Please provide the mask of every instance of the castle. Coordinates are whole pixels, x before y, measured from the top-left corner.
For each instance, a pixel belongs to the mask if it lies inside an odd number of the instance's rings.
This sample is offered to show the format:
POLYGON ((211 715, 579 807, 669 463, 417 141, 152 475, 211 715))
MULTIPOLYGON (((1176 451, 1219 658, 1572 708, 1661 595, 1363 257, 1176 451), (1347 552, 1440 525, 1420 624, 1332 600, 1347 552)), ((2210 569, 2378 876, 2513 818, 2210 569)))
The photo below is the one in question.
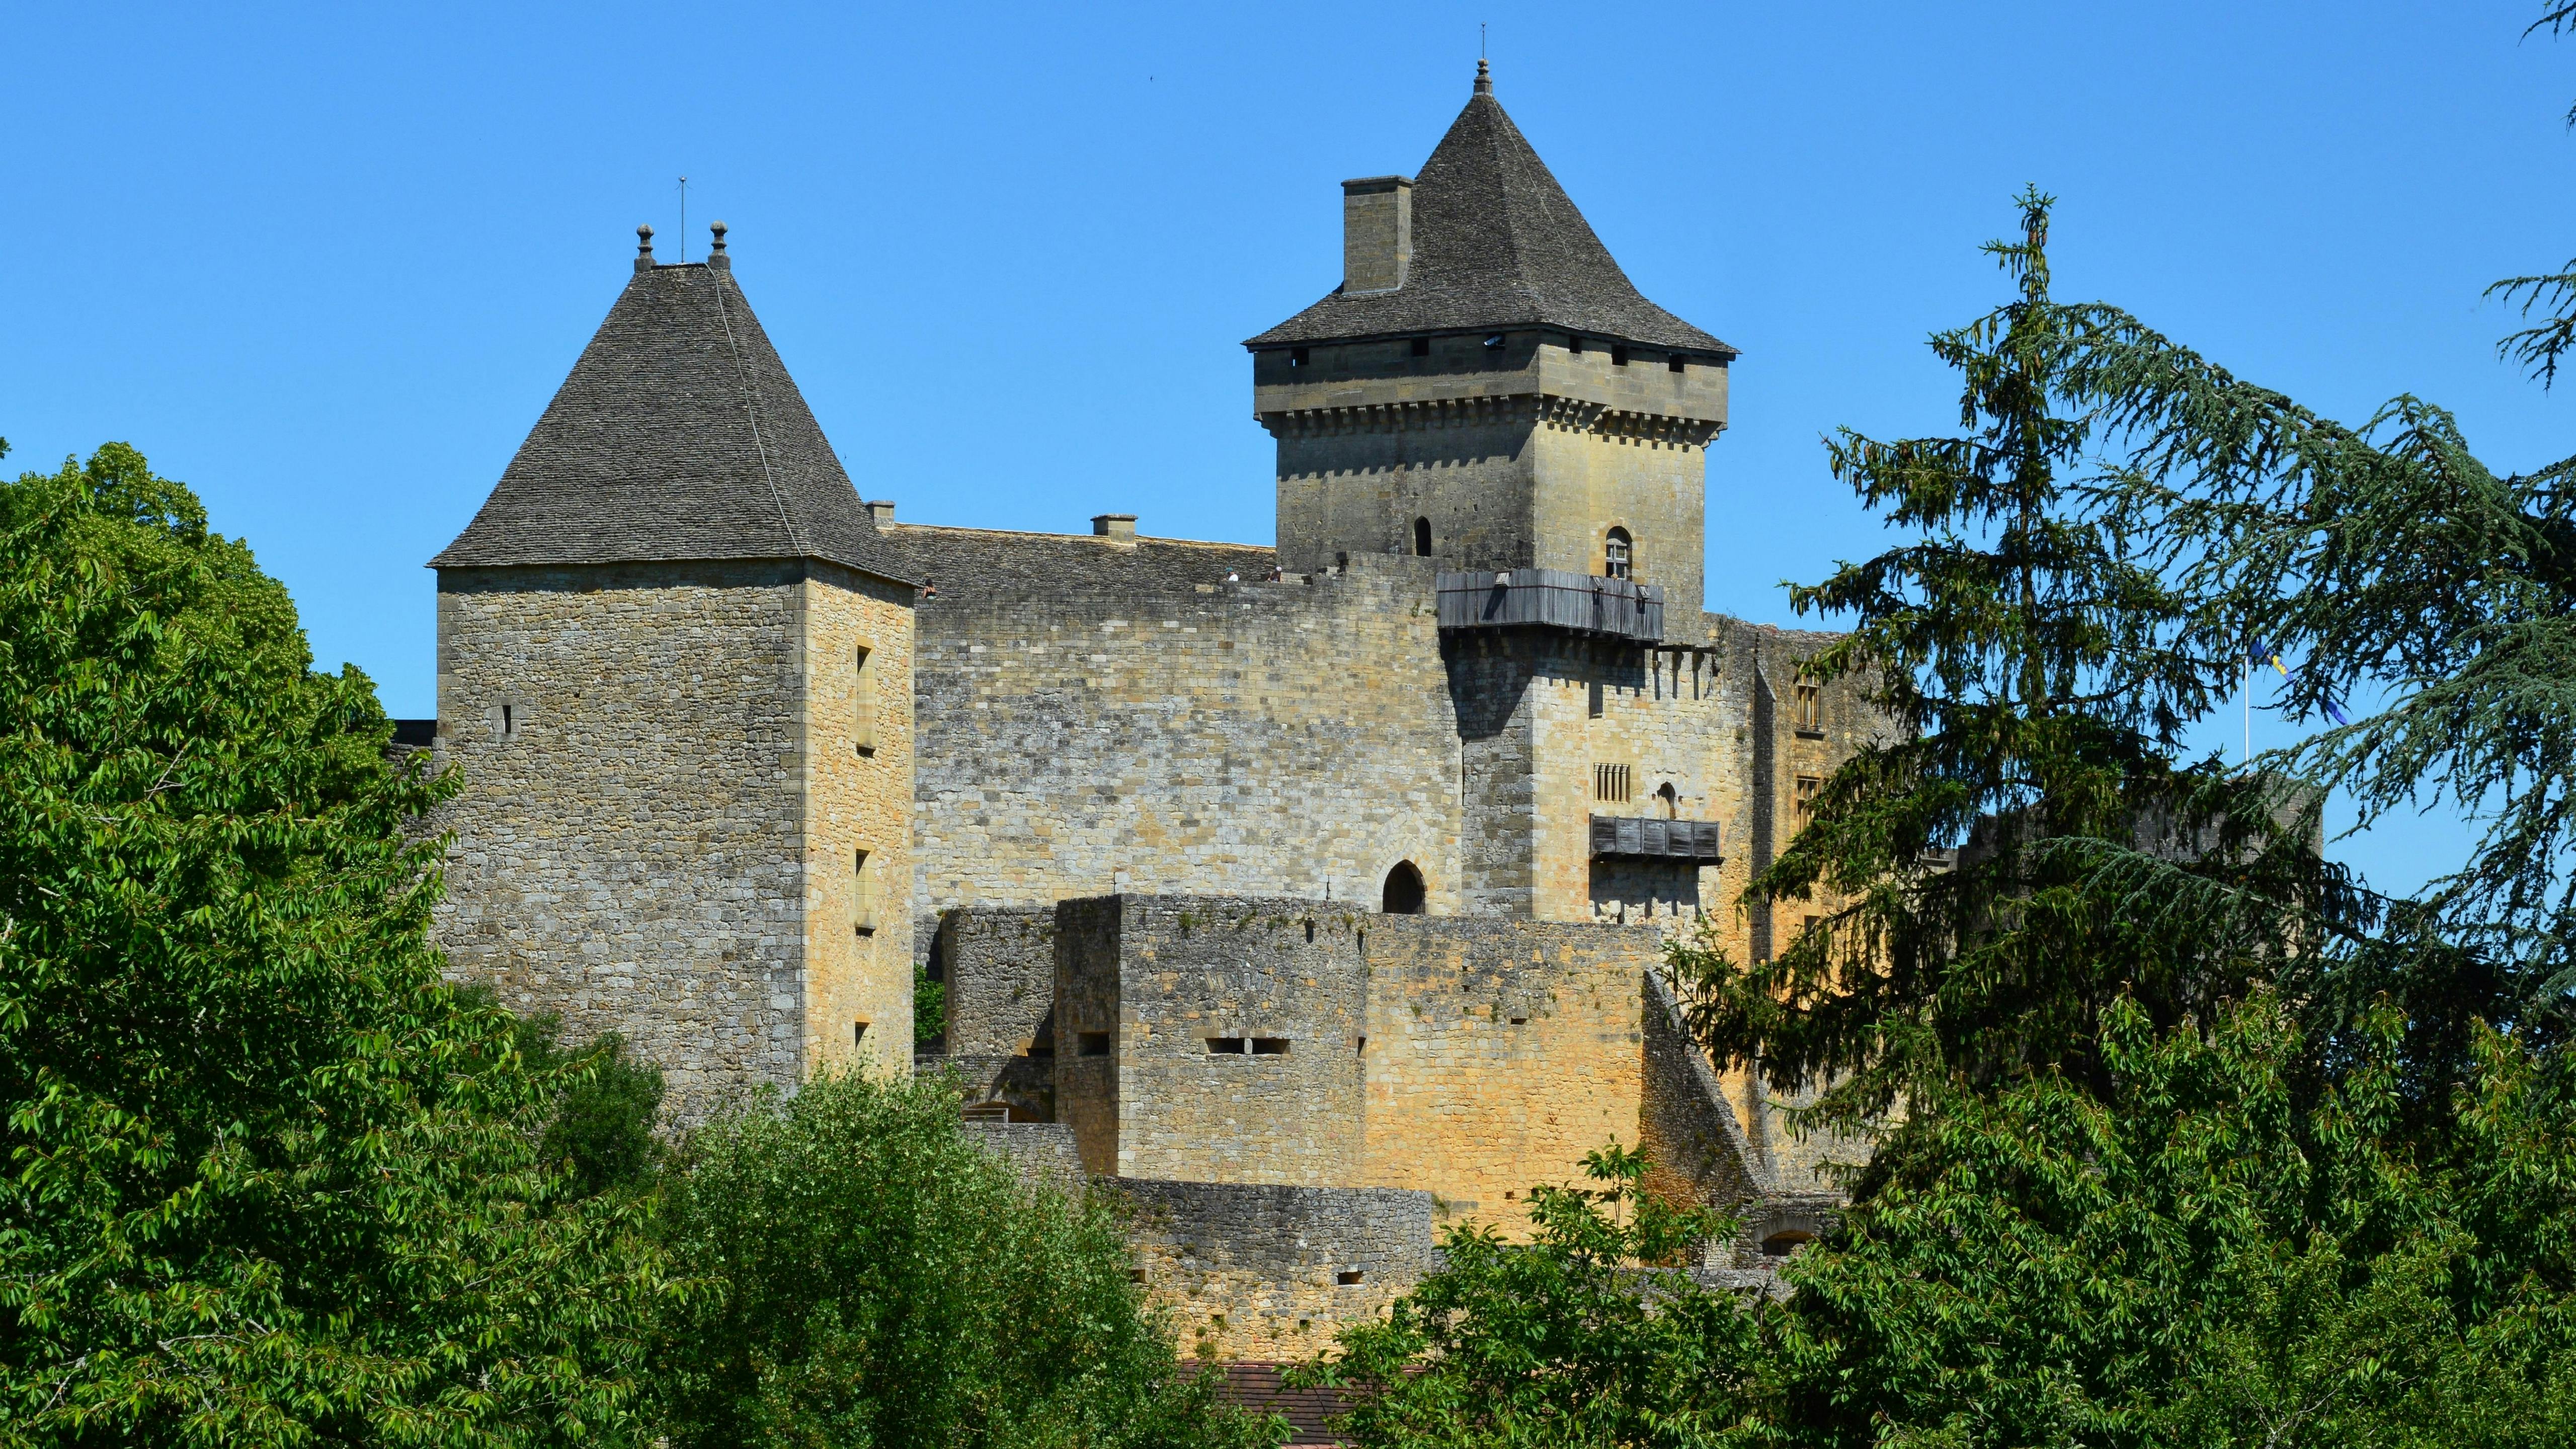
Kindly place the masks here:
POLYGON ((470 526, 438 556, 437 753, 463 773, 439 939, 458 974, 491 982, 510 1006, 561 1012, 576 1037, 613 1029, 663 1070, 683 1119, 759 1083, 787 1090, 821 1068, 956 1071, 972 1126, 1032 1170, 1110 1180, 1137 1204, 1139 1272, 1211 1357, 1296 1357, 1419 1277, 1441 1221, 1521 1226, 1519 1196, 1614 1137, 1654 1151, 1660 1190, 1745 1210, 1744 1241, 1712 1247, 1711 1269, 1749 1270, 1815 1232, 1824 1144, 1798 1138, 1746 1073, 1721 1074, 1678 1028, 1658 967, 1666 935, 1707 925, 1742 960, 1803 925, 1734 902, 1787 838, 1816 782, 1881 724, 1846 689, 1803 682, 1798 662, 1824 641, 1703 611, 1706 451, 1725 428, 1731 347, 1643 298, 1495 99, 1482 62, 1473 95, 1419 173, 1343 182, 1344 277, 1324 299, 1250 341, 1254 415, 1276 441, 1276 547, 1156 539, 1112 512, 1081 537, 905 523, 855 490, 737 285, 721 222, 704 263, 658 263, 647 228, 624 291, 470 526), (915 963, 946 982, 946 1032, 915 1059, 915 963))

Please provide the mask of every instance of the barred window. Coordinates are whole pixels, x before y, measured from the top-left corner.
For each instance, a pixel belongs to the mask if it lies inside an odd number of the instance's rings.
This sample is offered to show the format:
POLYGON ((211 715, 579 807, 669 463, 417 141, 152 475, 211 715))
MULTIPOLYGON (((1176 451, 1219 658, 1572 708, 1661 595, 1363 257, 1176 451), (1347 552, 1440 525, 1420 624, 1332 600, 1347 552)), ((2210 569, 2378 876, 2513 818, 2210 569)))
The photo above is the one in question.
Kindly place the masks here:
POLYGON ((1821 732, 1821 687, 1813 684, 1797 684, 1794 690, 1794 724, 1797 729, 1804 732, 1821 732))
POLYGON ((1812 821, 1816 799, 1821 784, 1820 777, 1802 775, 1795 778, 1794 787, 1794 804, 1796 824, 1802 829, 1812 821))
POLYGON ((1594 768, 1594 796, 1597 801, 1627 803, 1632 797, 1632 770, 1628 764, 1596 764, 1594 768))

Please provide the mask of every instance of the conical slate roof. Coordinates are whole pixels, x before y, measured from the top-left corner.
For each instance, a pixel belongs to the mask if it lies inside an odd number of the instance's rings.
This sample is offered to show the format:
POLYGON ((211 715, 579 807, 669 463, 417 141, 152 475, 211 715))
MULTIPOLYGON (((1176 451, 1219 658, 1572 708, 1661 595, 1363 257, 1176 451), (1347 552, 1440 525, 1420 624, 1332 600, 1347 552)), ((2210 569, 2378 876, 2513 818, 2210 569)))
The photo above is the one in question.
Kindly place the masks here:
POLYGON ((1393 290, 1347 295, 1338 289, 1291 319, 1247 341, 1253 347, 1399 334, 1537 325, 1675 349, 1733 356, 1737 350, 1644 299, 1492 94, 1481 71, 1471 99, 1421 170, 1413 188, 1413 252, 1406 283, 1393 290))
POLYGON ((708 264, 656 265, 646 256, 476 517, 430 566, 566 565, 656 561, 820 558, 891 578, 904 577, 719 252, 708 264))

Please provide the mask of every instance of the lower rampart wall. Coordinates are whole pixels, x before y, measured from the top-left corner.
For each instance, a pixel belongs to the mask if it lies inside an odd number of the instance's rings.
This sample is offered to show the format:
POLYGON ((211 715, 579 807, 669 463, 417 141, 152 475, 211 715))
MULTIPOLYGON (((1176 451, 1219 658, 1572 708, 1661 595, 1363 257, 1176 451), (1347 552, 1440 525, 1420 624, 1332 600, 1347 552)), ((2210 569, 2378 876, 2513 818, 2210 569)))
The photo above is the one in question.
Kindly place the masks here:
POLYGON ((1637 1144, 1643 1088, 1640 979, 1659 956, 1659 934, 1652 926, 1554 923, 1488 918, 1364 917, 1369 993, 1364 1183, 1421 1187, 1433 1192, 1445 1220, 1491 1222, 1513 1236, 1525 1232, 1528 1189, 1580 1180, 1584 1155, 1612 1141, 1637 1144))
POLYGON ((1428 1192, 1391 1189, 1222 1184, 1121 1178, 1109 1183, 1131 1213, 1129 1232, 1151 1303, 1173 1313, 1184 1351, 1216 1361, 1311 1358, 1343 1326, 1378 1315, 1432 1269, 1434 1258, 1432 1200, 1428 1192))

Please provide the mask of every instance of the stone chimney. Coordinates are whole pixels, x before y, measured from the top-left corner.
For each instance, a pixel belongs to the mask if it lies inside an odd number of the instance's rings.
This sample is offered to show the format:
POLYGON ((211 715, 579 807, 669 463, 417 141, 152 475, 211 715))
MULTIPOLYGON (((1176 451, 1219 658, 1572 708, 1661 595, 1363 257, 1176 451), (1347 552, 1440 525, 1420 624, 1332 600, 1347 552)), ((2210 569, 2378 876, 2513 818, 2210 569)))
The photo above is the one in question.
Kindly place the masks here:
POLYGON ((1104 538, 1116 543, 1132 546, 1136 540, 1136 516, 1129 514, 1103 514, 1092 517, 1092 531, 1094 536, 1104 538))
POLYGON ((1376 292, 1401 288, 1407 279, 1413 247, 1412 204, 1412 177, 1392 175, 1344 181, 1345 261, 1344 293, 1376 292))
POLYGON ((891 500, 871 500, 863 504, 873 523, 880 527, 892 524, 895 519, 896 503, 891 500))

